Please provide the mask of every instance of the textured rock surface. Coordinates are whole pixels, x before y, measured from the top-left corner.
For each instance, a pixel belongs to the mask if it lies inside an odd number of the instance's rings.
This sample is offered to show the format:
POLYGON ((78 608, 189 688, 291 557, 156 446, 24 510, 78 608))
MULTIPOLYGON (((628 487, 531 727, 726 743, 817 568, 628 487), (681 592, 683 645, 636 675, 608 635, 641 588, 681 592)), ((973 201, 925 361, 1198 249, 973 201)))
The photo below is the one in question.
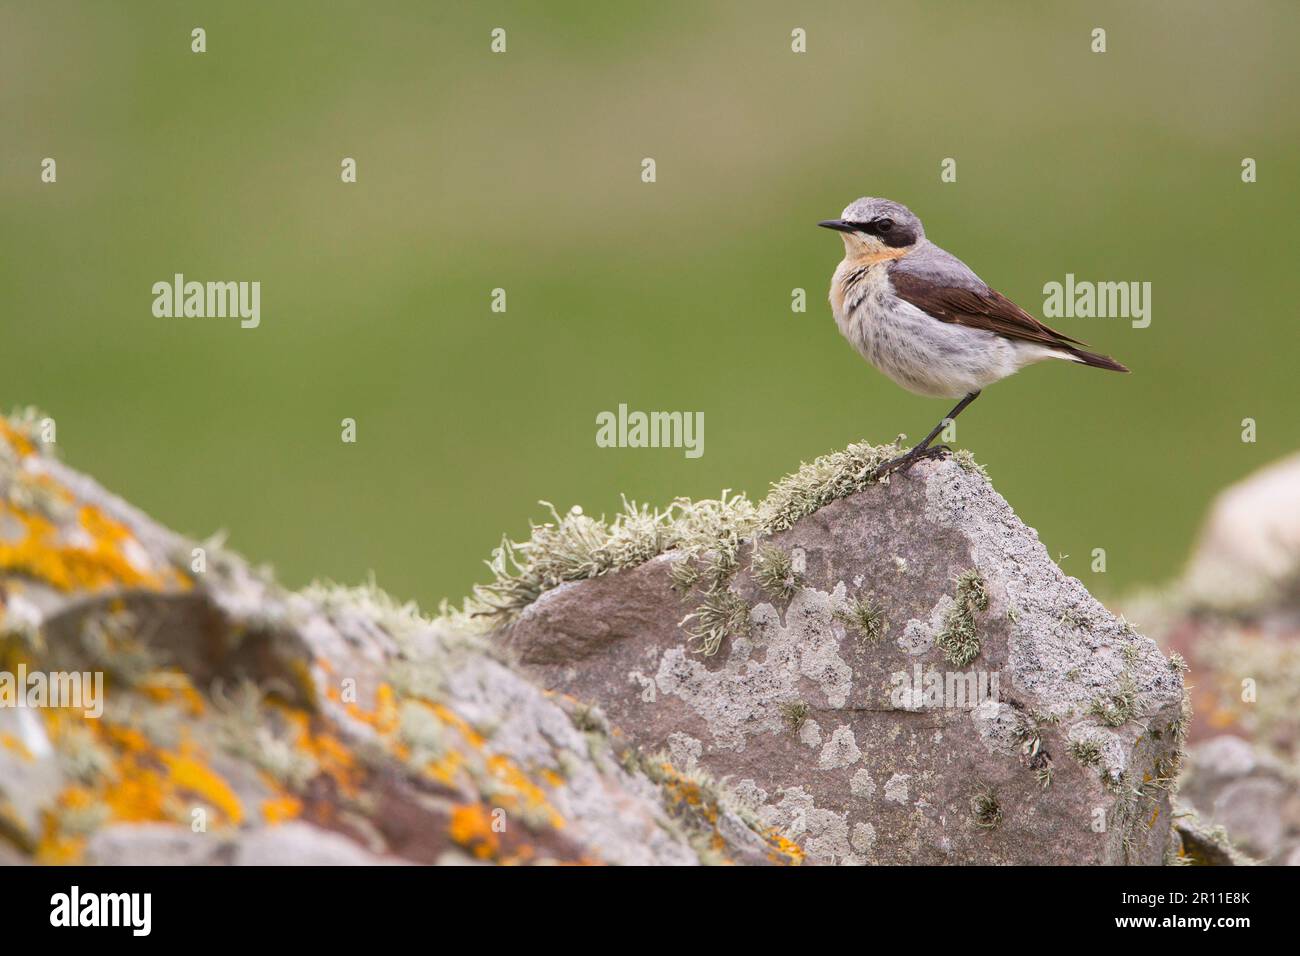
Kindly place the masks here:
POLYGON ((666 750, 675 764, 700 767, 726 782, 763 822, 798 840, 810 861, 822 863, 1159 863, 1170 845, 1169 786, 1177 769, 1184 699, 1180 675, 1149 640, 1110 614, 1076 580, 1065 576, 985 479, 947 460, 921 463, 906 475, 835 501, 761 542, 789 558, 786 588, 760 587, 750 562, 756 550, 746 543, 728 590, 748 604, 747 622, 728 635, 714 656, 703 656, 684 624, 701 601, 700 584, 682 594, 679 562, 697 560, 670 552, 626 571, 546 590, 508 629, 504 641, 521 668, 550 689, 600 704, 612 724, 645 750, 666 750), (958 687, 994 687, 982 704, 956 694, 958 687), (934 696, 932 674, 951 692, 934 696))
POLYGON ((102 717, 86 717, 84 707, 0 708, 0 862, 184 863, 575 862, 694 864, 704 859, 791 862, 799 848, 741 818, 703 784, 660 762, 626 759, 597 711, 545 692, 498 660, 488 644, 443 620, 431 622, 371 589, 288 592, 214 543, 200 545, 177 536, 42 451, 33 423, 0 421, 0 674, 74 672, 103 673, 102 717))

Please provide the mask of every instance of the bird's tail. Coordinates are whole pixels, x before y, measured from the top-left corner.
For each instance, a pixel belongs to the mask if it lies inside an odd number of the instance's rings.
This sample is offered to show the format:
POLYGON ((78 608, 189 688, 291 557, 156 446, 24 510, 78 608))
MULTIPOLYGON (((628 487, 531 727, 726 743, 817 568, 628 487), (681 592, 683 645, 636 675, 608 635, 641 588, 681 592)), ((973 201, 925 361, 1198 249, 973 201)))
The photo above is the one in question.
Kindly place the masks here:
POLYGON ((1126 373, 1130 371, 1126 366, 1107 356, 1075 348, 1070 348, 1062 350, 1075 361, 1093 367, 1126 373))

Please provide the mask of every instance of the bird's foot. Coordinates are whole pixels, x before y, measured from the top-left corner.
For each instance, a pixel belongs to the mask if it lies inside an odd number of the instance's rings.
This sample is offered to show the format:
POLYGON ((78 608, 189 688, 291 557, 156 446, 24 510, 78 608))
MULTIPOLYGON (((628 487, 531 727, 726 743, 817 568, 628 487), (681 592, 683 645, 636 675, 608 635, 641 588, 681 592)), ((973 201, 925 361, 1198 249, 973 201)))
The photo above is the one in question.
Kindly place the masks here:
POLYGON ((890 460, 877 467, 871 475, 872 481, 878 481, 885 476, 898 472, 905 472, 919 460, 940 457, 951 453, 951 449, 945 445, 936 445, 926 448, 915 448, 901 456, 890 460))

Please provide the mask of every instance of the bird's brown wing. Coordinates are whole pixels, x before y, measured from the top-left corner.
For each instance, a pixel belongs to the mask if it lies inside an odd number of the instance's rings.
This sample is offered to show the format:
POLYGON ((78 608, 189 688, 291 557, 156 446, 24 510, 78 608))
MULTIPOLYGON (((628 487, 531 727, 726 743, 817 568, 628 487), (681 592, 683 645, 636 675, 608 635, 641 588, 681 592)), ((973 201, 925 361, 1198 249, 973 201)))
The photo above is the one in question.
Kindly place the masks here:
POLYGON ((991 288, 977 289, 952 286, 900 270, 893 270, 889 277, 897 296, 939 320, 986 331, 1008 338, 1069 351, 1085 344, 1054 330, 1040 322, 1001 294, 991 288))

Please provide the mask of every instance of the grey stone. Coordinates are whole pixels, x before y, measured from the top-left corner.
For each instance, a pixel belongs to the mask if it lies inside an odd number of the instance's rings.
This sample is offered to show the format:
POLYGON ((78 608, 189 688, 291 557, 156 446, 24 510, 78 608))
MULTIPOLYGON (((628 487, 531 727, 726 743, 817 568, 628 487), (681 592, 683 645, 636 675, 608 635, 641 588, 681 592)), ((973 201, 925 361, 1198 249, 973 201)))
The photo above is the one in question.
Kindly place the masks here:
POLYGON ((802 585, 788 603, 774 603, 749 576, 747 544, 731 588, 752 605, 749 634, 728 636, 716 656, 702 657, 679 623, 700 597, 670 589, 670 557, 543 593, 503 635, 516 663, 546 688, 599 704, 616 730, 645 750, 671 749, 682 734, 703 744, 695 763, 718 779, 746 781, 748 795, 763 794, 755 812, 801 844, 810 861, 825 863, 1159 863, 1169 842, 1170 814, 1165 775, 1178 761, 1176 730, 1184 697, 1181 681, 1152 641, 1132 631, 1054 564, 1039 541, 984 479, 950 460, 922 462, 905 475, 833 502, 763 542, 802 556, 802 585), (935 639, 954 607, 958 577, 973 568, 983 579, 989 607, 975 615, 980 653, 964 668, 949 664, 935 639), (843 622, 846 603, 870 591, 889 619, 884 640, 860 641, 843 622), (1095 740, 1102 757, 1098 766, 1081 764, 1068 745, 1082 735, 1095 740), (809 734, 792 732, 781 707, 797 700, 807 704, 809 734), (957 700, 957 693, 998 676, 997 701, 957 700), (950 694, 938 703, 925 697, 924 674, 940 673, 950 694), (919 665, 923 686, 908 686, 919 665))

